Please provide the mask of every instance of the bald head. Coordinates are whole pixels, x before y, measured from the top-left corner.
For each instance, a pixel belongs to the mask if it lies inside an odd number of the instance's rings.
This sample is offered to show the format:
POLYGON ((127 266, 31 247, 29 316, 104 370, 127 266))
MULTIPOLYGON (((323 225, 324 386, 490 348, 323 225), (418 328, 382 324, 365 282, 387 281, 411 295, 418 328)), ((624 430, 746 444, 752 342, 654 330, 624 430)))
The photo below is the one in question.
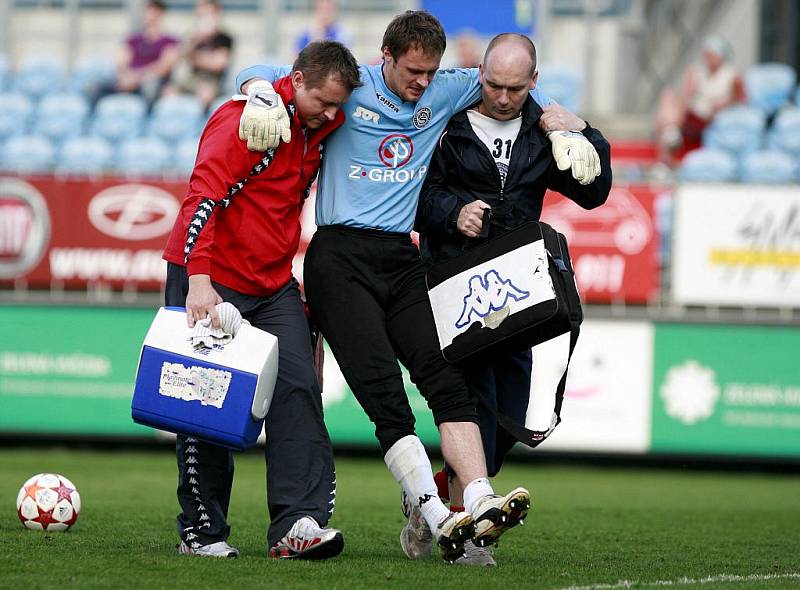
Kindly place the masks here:
POLYGON ((507 68, 524 69, 529 77, 533 77, 536 70, 537 62, 536 50, 532 41, 526 36, 515 33, 503 33, 496 36, 490 41, 483 58, 484 68, 488 68, 491 64, 507 68))
POLYGON ((536 66, 536 52, 533 43, 525 36, 513 33, 505 33, 495 37, 489 44, 480 67, 480 79, 482 86, 482 101, 478 108, 481 113, 498 120, 508 120, 518 117, 528 96, 529 90, 535 87, 537 77, 536 66))

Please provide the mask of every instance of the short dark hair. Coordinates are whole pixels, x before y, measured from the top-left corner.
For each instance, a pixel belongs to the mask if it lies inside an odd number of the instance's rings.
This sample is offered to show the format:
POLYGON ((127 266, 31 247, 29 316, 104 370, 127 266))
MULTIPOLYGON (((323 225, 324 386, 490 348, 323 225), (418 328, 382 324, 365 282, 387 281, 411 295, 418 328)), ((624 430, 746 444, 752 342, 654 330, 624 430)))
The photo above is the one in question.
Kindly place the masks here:
POLYGON ((167 7, 164 1, 160 0, 148 0, 147 5, 152 8, 156 8, 162 12, 166 12, 167 7))
POLYGON ((345 86, 349 92, 363 85, 360 80, 359 67, 351 52, 342 44, 335 41, 325 40, 312 42, 303 49, 296 59, 292 67, 292 71, 299 71, 303 73, 305 83, 308 88, 318 88, 324 84, 328 77, 332 76, 345 86))
POLYGON ((417 47, 422 50, 424 54, 441 56, 444 52, 446 47, 446 37, 442 25, 436 17, 425 11, 409 11, 397 16, 390 22, 385 31, 382 43, 382 49, 386 48, 395 59, 400 58, 413 47, 417 47))
POLYGON ((532 67, 529 75, 533 76, 536 70, 537 64, 537 55, 534 43, 532 42, 530 38, 524 35, 516 33, 502 33, 495 36, 489 43, 485 52, 483 60, 484 67, 491 51, 498 45, 502 43, 514 40, 527 50, 531 59, 532 67))

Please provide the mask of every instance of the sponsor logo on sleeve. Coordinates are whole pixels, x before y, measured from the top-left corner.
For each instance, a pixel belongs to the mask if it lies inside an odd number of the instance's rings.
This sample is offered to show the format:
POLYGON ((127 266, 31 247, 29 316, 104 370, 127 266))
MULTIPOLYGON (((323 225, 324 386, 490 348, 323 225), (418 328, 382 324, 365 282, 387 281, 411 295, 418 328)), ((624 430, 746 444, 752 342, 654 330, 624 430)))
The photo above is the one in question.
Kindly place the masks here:
POLYGON ((413 117, 412 121, 414 125, 417 129, 421 129, 425 127, 430 121, 432 116, 432 110, 428 107, 420 107, 415 113, 413 117))

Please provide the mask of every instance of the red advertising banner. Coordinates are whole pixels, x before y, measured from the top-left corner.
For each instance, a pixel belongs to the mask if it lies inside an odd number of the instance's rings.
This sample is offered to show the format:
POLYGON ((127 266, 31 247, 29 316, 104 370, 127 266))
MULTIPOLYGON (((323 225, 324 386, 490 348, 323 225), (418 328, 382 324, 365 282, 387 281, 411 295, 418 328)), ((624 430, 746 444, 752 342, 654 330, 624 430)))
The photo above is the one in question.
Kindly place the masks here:
POLYGON ((631 303, 646 303, 657 295, 659 287, 659 268, 657 258, 658 237, 654 213, 654 201, 662 190, 646 186, 614 186, 605 205, 592 210, 585 210, 560 194, 548 192, 541 218, 567 236, 580 292, 585 301, 591 303, 605 303, 616 301, 631 303))
MULTIPOLYGON (((50 177, 30 178, 0 177, 0 283, 10 284, 22 278, 31 288, 50 288, 55 283, 70 288, 83 288, 92 283, 104 283, 114 287, 131 286, 139 290, 158 290, 164 282, 165 266, 161 254, 186 190, 186 182, 130 182, 119 178, 96 181, 57 179, 50 177)), ((613 187, 607 203, 597 209, 586 211, 560 195, 551 192, 546 199, 542 218, 567 236, 581 292, 587 303, 619 301, 644 304, 658 293, 659 271, 656 256, 658 238, 654 221, 654 200, 662 190, 643 186, 613 187)), ((302 281, 302 257, 315 228, 313 193, 302 212, 303 235, 294 267, 296 277, 302 281)))
POLYGON ((31 288, 49 288, 56 282, 67 287, 83 287, 92 282, 102 282, 113 286, 134 285, 140 289, 159 289, 165 274, 165 264, 161 259, 161 254, 186 190, 186 182, 131 182, 119 180, 85 181, 44 178, 28 178, 0 177, 0 281, 6 283, 24 279, 31 288))

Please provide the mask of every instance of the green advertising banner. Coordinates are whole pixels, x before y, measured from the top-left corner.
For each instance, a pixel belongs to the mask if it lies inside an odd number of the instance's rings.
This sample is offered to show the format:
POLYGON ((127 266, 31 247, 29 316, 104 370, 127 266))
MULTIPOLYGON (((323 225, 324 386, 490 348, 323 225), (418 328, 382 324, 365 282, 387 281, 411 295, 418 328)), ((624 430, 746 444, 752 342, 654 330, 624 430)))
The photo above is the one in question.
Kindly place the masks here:
MULTIPOLYGON (((94 436, 154 436, 155 430, 132 423, 130 408, 140 348, 156 310, 142 309, 72 307, 0 306, 0 325, 7 337, 0 341, 0 432, 11 433, 64 434, 94 436)), ((334 443, 377 446, 373 427, 342 377, 332 353, 327 348, 325 361, 324 398, 326 422, 334 443)), ((427 405, 403 371, 411 406, 417 418, 418 433, 424 442, 438 446, 438 433, 427 405)))
POLYGON ((151 435, 153 431, 133 423, 130 417, 130 406, 140 347, 154 314, 154 310, 107 308, 0 306, 0 324, 6 337, 0 340, 0 432, 59 433, 84 435, 151 435))
POLYGON ((657 324, 655 335, 654 392, 651 450, 655 452, 697 453, 734 455, 800 457, 800 328, 657 324))

